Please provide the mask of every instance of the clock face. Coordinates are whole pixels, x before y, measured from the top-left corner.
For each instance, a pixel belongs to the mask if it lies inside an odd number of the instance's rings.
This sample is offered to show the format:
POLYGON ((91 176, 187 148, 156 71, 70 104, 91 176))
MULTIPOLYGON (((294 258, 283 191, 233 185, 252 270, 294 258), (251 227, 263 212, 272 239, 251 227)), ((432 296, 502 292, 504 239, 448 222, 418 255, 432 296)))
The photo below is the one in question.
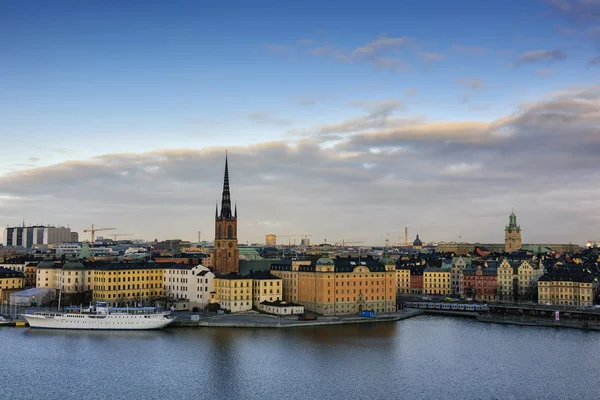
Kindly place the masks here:
POLYGON ((233 243, 231 242, 228 243, 229 248, 233 247, 233 243))

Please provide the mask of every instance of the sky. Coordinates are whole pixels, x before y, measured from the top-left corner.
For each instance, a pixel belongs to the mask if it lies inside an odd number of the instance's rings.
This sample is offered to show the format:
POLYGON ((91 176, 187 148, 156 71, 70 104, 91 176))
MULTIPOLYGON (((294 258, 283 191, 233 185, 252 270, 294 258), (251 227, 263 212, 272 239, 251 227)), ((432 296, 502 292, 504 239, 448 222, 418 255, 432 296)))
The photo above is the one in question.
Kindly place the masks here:
POLYGON ((67 225, 80 232, 95 223, 145 240, 178 238, 212 240, 214 236, 214 208, 221 195, 225 154, 228 150, 232 199, 238 203, 240 243, 264 242, 265 234, 312 235, 312 242, 356 241, 374 245, 403 241, 405 225, 412 240, 417 232, 424 241, 502 242, 509 214, 514 207, 526 243, 582 243, 600 238, 600 0, 464 0, 283 2, 279 1, 101 1, 24 1, 2 3, 0 18, 0 225, 37 224, 67 225))

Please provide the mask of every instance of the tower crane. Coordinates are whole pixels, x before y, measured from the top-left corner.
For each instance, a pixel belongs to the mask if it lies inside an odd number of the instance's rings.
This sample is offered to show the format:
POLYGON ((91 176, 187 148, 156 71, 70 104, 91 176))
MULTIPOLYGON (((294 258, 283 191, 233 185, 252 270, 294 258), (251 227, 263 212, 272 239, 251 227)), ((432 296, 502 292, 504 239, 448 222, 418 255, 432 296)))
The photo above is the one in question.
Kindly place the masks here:
POLYGON ((304 238, 304 244, 306 247, 308 240, 308 238, 313 236, 309 234, 299 234, 299 236, 304 238))
POLYGON ((114 242, 115 241, 117 240, 117 236, 132 236, 132 234, 109 234, 111 235, 107 235, 113 237, 114 242))
POLYGON ((344 239, 342 239, 342 240, 335 243, 335 246, 341 245, 341 247, 343 247, 347 244, 361 244, 365 242, 361 241, 348 241, 344 239))
POLYGON ((298 235, 296 234, 281 235, 277 234, 276 237, 278 238, 283 237, 283 238, 287 237, 288 239, 288 247, 291 247, 291 238, 294 237, 294 238, 298 235))
POLYGON ((114 230, 116 230, 116 228, 107 228, 97 227, 93 224, 92 224, 90 229, 85 229, 84 232, 87 233, 91 233, 91 239, 90 246, 93 247, 94 245, 95 237, 95 233, 99 231, 114 230))

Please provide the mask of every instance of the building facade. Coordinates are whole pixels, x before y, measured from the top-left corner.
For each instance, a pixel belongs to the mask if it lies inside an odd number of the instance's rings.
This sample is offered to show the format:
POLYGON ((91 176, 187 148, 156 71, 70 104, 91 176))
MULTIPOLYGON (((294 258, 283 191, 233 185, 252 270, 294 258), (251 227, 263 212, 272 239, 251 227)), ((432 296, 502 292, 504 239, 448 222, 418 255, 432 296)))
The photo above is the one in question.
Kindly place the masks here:
POLYGON ((411 274, 410 267, 406 266, 401 266, 396 268, 397 292, 398 295, 407 295, 411 293, 411 274))
POLYGON ((519 263, 507 259, 503 259, 498 268, 497 273, 497 288, 499 300, 505 302, 512 302, 516 300, 516 287, 518 287, 518 269, 519 263))
POLYGON ((214 290, 211 296, 211 302, 215 302, 219 304, 222 309, 228 310, 234 313, 252 310, 252 294, 253 286, 251 277, 237 274, 226 274, 224 275, 216 276, 214 280, 214 290))
POLYGON ((340 257, 331 260, 326 249, 316 262, 298 262, 275 264, 271 265, 271 273, 282 278, 284 287, 289 286, 288 290, 284 292, 284 301, 297 303, 303 305, 307 310, 325 315, 348 314, 356 314, 363 310, 371 310, 379 312, 391 312, 396 311, 397 282, 395 264, 392 260, 386 257, 381 262, 369 257, 364 258, 340 257), (285 298, 288 293, 293 293, 290 299, 285 298))
POLYGON ((134 262, 130 263, 126 262, 120 262, 116 263, 104 263, 94 267, 92 271, 93 275, 92 281, 93 285, 93 301, 105 301, 111 306, 139 305, 155 305, 156 302, 164 298, 164 265, 158 264, 151 262, 134 262))
POLYGON ((265 245, 268 247, 275 247, 276 245, 276 235, 274 234, 267 234, 266 236, 265 245))
POLYGON ((215 276, 234 273, 239 273, 239 255, 237 233, 237 206, 232 214, 229 184, 228 161, 226 157, 222 197, 220 214, 217 206, 215 217, 214 264, 213 262, 215 276))
POLYGON ((552 271, 542 276, 538 281, 538 304, 574 306, 593 306, 597 293, 597 284, 590 274, 564 270, 552 271))
POLYGON ((6 268, 0 268, 0 302, 4 304, 8 304, 9 295, 20 290, 24 287, 25 275, 21 272, 6 268))
POLYGON ((428 295, 450 295, 452 290, 451 279, 451 274, 450 270, 446 269, 438 268, 433 268, 429 267, 424 270, 423 277, 423 294, 428 295))
POLYGON ((452 265, 450 270, 451 274, 451 292, 452 296, 462 298, 464 295, 464 289, 460 282, 465 282, 461 277, 462 273, 466 268, 471 266, 471 261, 470 257, 464 257, 460 256, 452 259, 452 265))
POLYGON ((37 247, 38 246, 43 247, 48 245, 52 245, 69 242, 71 241, 71 229, 65 227, 43 226, 34 226, 24 227, 8 227, 4 229, 3 246, 19 246, 27 248, 37 247))
POLYGON ((463 273, 464 284, 463 282, 464 292, 464 296, 479 301, 492 301, 496 300, 497 292, 497 267, 485 267, 479 264, 477 267, 473 266, 464 270, 463 273))
POLYGON ((532 260, 524 261, 519 265, 517 277, 518 277, 518 298, 522 301, 534 301, 537 299, 538 283, 539 278, 544 275, 544 270, 532 260))
POLYGON ((270 303, 282 300, 282 295, 283 279, 274 275, 267 271, 252 274, 252 279, 253 289, 252 293, 253 301, 253 307, 259 309, 259 305, 264 302, 270 303))
POLYGON ((290 303, 283 301, 276 301, 272 302, 264 301, 259 304, 258 309, 266 313, 282 316, 304 314, 304 306, 300 305, 301 304, 290 303))
POLYGON ((202 310, 210 301, 210 294, 214 289, 214 274, 206 267, 202 265, 191 266, 193 265, 172 264, 165 267, 164 272, 164 292, 166 297, 174 301, 179 300, 189 300, 189 309, 197 308, 202 310))

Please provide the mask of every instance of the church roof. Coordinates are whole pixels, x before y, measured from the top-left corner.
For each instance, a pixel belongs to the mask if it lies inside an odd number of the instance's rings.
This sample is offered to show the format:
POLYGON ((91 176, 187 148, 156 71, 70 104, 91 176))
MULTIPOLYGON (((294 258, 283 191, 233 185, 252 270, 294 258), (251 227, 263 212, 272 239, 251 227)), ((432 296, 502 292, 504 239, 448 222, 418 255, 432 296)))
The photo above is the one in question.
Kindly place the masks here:
POLYGON ((422 242, 419 237, 419 233, 418 235, 417 233, 416 238, 413 243, 413 246, 422 246, 422 242))

